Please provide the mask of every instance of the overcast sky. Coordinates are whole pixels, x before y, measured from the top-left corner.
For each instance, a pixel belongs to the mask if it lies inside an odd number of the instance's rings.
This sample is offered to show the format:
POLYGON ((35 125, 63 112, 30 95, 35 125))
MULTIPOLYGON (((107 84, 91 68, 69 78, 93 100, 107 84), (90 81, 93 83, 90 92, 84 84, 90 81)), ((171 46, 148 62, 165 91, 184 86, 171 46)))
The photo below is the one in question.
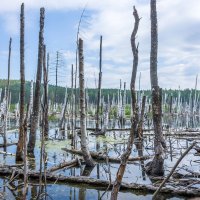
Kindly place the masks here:
MULTIPOLYGON (((51 68, 55 67, 55 59, 56 51, 62 52, 63 65, 60 71, 59 85, 70 85, 71 64, 75 64, 76 34, 77 26, 82 10, 86 5, 86 9, 80 31, 80 36, 84 41, 85 65, 87 87, 95 87, 95 80, 98 76, 99 50, 99 39, 101 34, 103 37, 103 81, 102 86, 105 88, 115 88, 119 87, 119 80, 125 81, 129 87, 131 77, 132 65, 132 55, 130 41, 130 36, 134 25, 133 10, 133 5, 135 5, 141 18, 137 39, 139 43, 139 55, 138 78, 141 71, 141 88, 146 89, 150 88, 149 68, 150 46, 150 0, 63 0, 1 0, 0 10, 0 78, 7 78, 7 61, 9 37, 13 37, 13 43, 11 65, 11 79, 19 79, 19 24, 20 6, 23 1, 25 4, 25 56, 26 78, 28 80, 34 79, 37 65, 38 34, 39 28, 39 8, 44 6, 46 10, 45 17, 45 43, 50 54, 50 60, 51 68)), ((162 88, 194 88, 196 75, 200 72, 200 0, 157 0, 159 46, 158 57, 158 67, 159 83, 162 88)), ((55 83, 55 77, 53 69, 50 71, 50 79, 51 83, 55 83)))

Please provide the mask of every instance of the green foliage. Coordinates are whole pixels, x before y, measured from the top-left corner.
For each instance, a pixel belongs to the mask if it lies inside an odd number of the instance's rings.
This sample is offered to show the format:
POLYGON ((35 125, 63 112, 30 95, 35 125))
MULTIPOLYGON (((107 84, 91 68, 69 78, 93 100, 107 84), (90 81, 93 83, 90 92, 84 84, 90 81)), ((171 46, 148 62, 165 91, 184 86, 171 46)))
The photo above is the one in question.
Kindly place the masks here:
POLYGON ((125 108, 125 116, 130 117, 131 115, 131 108, 130 104, 128 105, 126 105, 125 108))
POLYGON ((9 111, 13 113, 15 110, 15 104, 11 104, 9 110, 9 111))
POLYGON ((56 114, 52 114, 48 116, 48 120, 51 121, 57 121, 58 120, 58 116, 57 118, 56 114))
POLYGON ((117 106, 113 106, 110 110, 109 116, 111 117, 109 118, 116 118, 117 116, 117 106))

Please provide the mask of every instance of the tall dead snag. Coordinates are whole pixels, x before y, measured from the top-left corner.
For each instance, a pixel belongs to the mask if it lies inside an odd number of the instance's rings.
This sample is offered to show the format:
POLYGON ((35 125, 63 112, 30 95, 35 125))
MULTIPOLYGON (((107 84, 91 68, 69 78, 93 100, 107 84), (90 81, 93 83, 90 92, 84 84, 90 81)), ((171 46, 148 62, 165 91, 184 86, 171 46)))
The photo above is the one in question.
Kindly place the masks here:
POLYGON ((100 36, 100 45, 99 60, 99 73, 98 88, 97 102, 97 106, 96 119, 96 130, 98 133, 99 129, 99 115, 100 107, 101 101, 100 103, 101 97, 101 90, 102 74, 102 36, 100 36))
POLYGON ((77 74, 78 68, 78 44, 79 36, 81 25, 84 15, 86 9, 86 5, 82 11, 79 21, 77 29, 76 38, 76 61, 75 66, 76 64, 75 73, 75 104, 74 102, 75 109, 74 118, 75 116, 74 122, 74 126, 76 130, 76 124, 78 105, 77 99, 78 95, 77 84, 77 76, 78 72, 77 74))
POLYGON ((49 127, 48 118, 48 74, 46 66, 46 45, 44 45, 43 54, 43 84, 44 88, 43 105, 43 112, 44 110, 43 118, 44 132, 43 130, 44 134, 43 132, 45 138, 49 137, 48 136, 49 127))
POLYGON ((133 144, 134 136, 135 131, 137 131, 138 119, 138 109, 137 105, 136 100, 135 83, 137 70, 138 62, 138 46, 136 46, 135 41, 136 36, 138 29, 140 19, 139 18, 136 8, 134 6, 133 10, 134 9, 133 15, 135 20, 134 28, 131 37, 131 43, 134 60, 133 58, 133 64, 131 81, 130 90, 131 88, 132 106, 133 113, 132 120, 131 129, 130 134, 128 140, 127 147, 125 151, 121 156, 121 163, 118 170, 115 181, 113 185, 111 196, 111 200, 117 200, 117 198, 120 187, 125 170, 127 162, 128 159, 131 153, 133 144))
POLYGON ((44 29, 44 20, 45 10, 46 9, 42 8, 40 10, 40 27, 39 38, 38 57, 37 75, 35 89, 34 99, 33 106, 33 110, 31 118, 31 126, 29 138, 28 148, 28 152, 30 155, 34 155, 34 151, 36 139, 36 131, 38 127, 38 122, 40 103, 40 97, 41 79, 42 75, 43 57, 43 53, 44 39, 43 35, 44 29))
POLYGON ((74 83, 73 85, 74 81, 74 68, 72 63, 71 70, 71 122, 72 138, 72 145, 75 145, 75 140, 76 136, 75 138, 74 123, 74 83))
POLYGON ((81 149, 83 153, 83 157, 85 161, 87 167, 94 167, 95 164, 93 160, 88 149, 88 146, 86 136, 86 122, 85 105, 85 89, 84 72, 84 63, 83 46, 83 41, 80 37, 79 40, 79 77, 80 97, 80 120, 81 138, 81 149))
POLYGON ((10 38, 9 43, 9 48, 8 63, 8 71, 7 86, 5 90, 5 106, 4 121, 4 133, 3 137, 4 145, 4 151, 6 151, 7 143, 7 120, 8 116, 9 100, 9 94, 10 78, 10 68, 11 54, 12 38, 10 38))
POLYGON ((21 6, 20 23, 20 77, 21 81, 20 90, 20 111, 19 132, 19 136, 17 148, 16 153, 16 161, 23 161, 23 147, 24 139, 23 141, 24 135, 24 113, 25 95, 25 72, 24 55, 24 4, 23 2, 21 6))
POLYGON ((154 147, 155 155, 153 161, 147 164, 146 168, 146 172, 150 175, 155 176, 162 176, 164 173, 164 169, 163 165, 164 163, 163 152, 163 148, 167 148, 163 138, 162 129, 162 107, 161 105, 162 101, 162 97, 161 90, 158 85, 157 66, 157 55, 158 43, 157 22, 156 0, 151 0, 151 45, 150 66, 150 76, 151 80, 152 96, 152 108, 153 120, 155 135, 154 143, 154 147))

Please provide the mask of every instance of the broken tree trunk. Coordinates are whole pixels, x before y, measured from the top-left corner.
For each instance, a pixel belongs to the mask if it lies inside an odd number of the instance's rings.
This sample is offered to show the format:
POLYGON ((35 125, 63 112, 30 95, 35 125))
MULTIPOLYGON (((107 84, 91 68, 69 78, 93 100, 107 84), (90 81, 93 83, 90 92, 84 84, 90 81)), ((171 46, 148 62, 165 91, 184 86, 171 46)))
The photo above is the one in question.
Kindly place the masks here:
POLYGON ((126 167, 127 162, 132 150, 133 143, 134 139, 134 133, 137 129, 138 121, 138 109, 136 99, 135 85, 136 77, 138 62, 138 46, 136 46, 135 41, 136 36, 138 29, 140 19, 139 18, 136 8, 134 6, 133 10, 134 9, 133 15, 135 20, 134 28, 131 37, 131 43, 133 55, 133 62, 132 73, 130 89, 131 89, 132 105, 133 116, 132 117, 131 129, 128 141, 126 150, 125 151, 121 156, 121 163, 117 172, 115 181, 113 185, 111 196, 111 200, 117 200, 118 192, 119 192, 122 180, 126 167))
POLYGON ((158 85, 157 66, 157 55, 158 43, 157 22, 156 0, 151 0, 151 45, 150 66, 150 76, 151 80, 152 96, 152 104, 153 122, 155 135, 154 142, 154 146, 155 156, 153 160, 149 163, 147 163, 146 167, 146 171, 149 175, 154 176, 163 176, 164 172, 164 167, 163 148, 166 148, 165 142, 163 138, 162 129, 162 97, 161 90, 158 85))
POLYGON ((45 10, 46 9, 42 8, 40 10, 40 27, 39 38, 38 57, 37 75, 35 89, 34 99, 33 106, 33 110, 31 118, 31 126, 29 138, 28 148, 28 152, 30 155, 34 155, 34 151, 36 139, 36 131, 38 127, 38 122, 40 106, 40 97, 41 79, 42 74, 43 58, 43 53, 44 39, 43 35, 44 31, 44 24, 45 10))
POLYGON ((83 41, 80 37, 79 39, 79 74, 79 78, 80 96, 80 119, 81 137, 81 149, 83 153, 83 157, 86 163, 86 166, 91 167, 93 167, 95 164, 92 158, 88 149, 88 144, 86 136, 86 122, 85 105, 85 89, 84 72, 84 63, 83 46, 83 41))
POLYGON ((24 55, 24 4, 23 2, 21 6, 20 23, 20 75, 21 79, 20 92, 20 112, 19 129, 19 136, 17 148, 16 153, 16 161, 23 161, 23 155, 24 131, 24 115, 25 97, 25 72, 24 55))

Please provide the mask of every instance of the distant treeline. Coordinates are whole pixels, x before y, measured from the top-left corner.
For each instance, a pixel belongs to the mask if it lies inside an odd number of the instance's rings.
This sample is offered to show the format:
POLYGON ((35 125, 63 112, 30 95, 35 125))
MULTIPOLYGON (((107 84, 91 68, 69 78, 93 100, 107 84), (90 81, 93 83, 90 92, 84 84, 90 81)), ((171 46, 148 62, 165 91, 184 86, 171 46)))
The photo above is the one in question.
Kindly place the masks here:
MULTIPOLYGON (((18 80, 11 80, 10 82, 11 102, 13 104, 17 103, 19 100, 20 85, 20 81, 18 80)), ((108 101, 108 96, 110 101, 111 102, 113 98, 114 98, 117 103, 118 93, 119 89, 102 89, 102 98, 103 96, 105 102, 107 103, 108 101)), ((195 99, 195 90, 193 89, 185 89, 180 91, 181 97, 182 102, 189 102, 190 97, 191 98, 195 99)), ((168 89, 170 90, 163 89, 163 99, 165 95, 168 103, 170 100, 170 96, 172 96, 174 100, 175 99, 179 97, 178 96, 179 90, 174 90, 168 89)), ((59 103, 63 103, 65 95, 65 87, 58 86, 57 89, 57 102, 59 103)), ((97 89, 93 89, 89 88, 87 91, 89 98, 89 102, 91 103, 95 103, 96 101, 97 93, 97 89)), ((53 85, 49 85, 48 94, 49 92, 49 98, 53 103, 55 99, 55 90, 57 88, 53 85)), ((28 102, 30 95, 31 86, 31 82, 30 81, 26 81, 26 95, 25 99, 27 103, 28 102)), ((2 90, 2 98, 3 98, 7 81, 8 80, 0 79, 0 87, 2 90)), ((147 96, 147 98, 151 98, 151 91, 149 90, 144 90, 140 91, 140 97, 141 95, 142 97, 141 93, 147 96)), ((127 103, 130 103, 131 99, 130 90, 127 90, 126 93, 127 98, 126 99, 127 103)), ((196 91, 196 98, 199 98, 200 90, 196 91)), ((71 92, 71 88, 68 88, 68 95, 70 96, 71 92)), ((77 95, 78 93, 79 92, 77 88, 77 95)), ((123 95, 123 89, 122 91, 122 97, 123 95)))

